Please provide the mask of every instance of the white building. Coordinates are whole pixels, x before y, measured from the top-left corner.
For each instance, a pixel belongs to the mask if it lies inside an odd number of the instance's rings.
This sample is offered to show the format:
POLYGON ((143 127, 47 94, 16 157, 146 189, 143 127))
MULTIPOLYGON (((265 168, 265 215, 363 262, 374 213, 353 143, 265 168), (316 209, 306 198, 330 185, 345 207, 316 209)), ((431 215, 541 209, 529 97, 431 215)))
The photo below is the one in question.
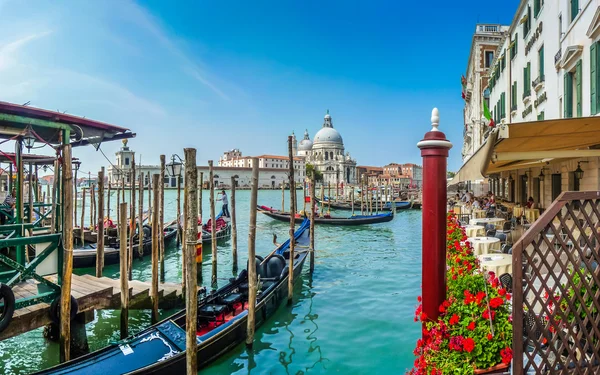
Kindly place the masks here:
POLYGON ((324 183, 335 185, 339 183, 348 183, 353 184, 357 183, 356 161, 350 157, 349 151, 346 154, 341 134, 333 127, 331 116, 327 110, 322 128, 316 134, 314 138, 314 142, 311 142, 306 131, 305 135, 298 148, 298 155, 304 157, 307 164, 314 164, 316 170, 320 171, 323 175, 324 183))
MULTIPOLYGON (((236 155, 232 156, 231 151, 227 151, 219 160, 218 165, 221 167, 252 168, 252 157, 246 156, 244 157, 239 149, 234 149, 236 155)), ((262 155, 257 156, 259 163, 259 169, 273 169, 289 171, 289 157, 273 155, 262 155)), ((306 176, 306 172, 304 159, 299 157, 294 157, 294 172, 295 180, 298 182, 302 181, 306 176)))
POLYGON ((484 91, 488 85, 488 74, 496 53, 498 46, 502 43, 508 27, 495 24, 477 24, 475 34, 473 35, 466 73, 466 83, 463 94, 465 102, 463 114, 464 114, 463 142, 462 155, 463 161, 467 159, 481 146, 489 129, 483 115, 483 109, 484 91))
POLYGON ((230 161, 235 160, 242 158, 242 154, 240 150, 238 149, 233 149, 228 151, 227 151, 220 157, 218 162, 217 165, 220 166, 232 166, 234 165, 230 165, 230 161))

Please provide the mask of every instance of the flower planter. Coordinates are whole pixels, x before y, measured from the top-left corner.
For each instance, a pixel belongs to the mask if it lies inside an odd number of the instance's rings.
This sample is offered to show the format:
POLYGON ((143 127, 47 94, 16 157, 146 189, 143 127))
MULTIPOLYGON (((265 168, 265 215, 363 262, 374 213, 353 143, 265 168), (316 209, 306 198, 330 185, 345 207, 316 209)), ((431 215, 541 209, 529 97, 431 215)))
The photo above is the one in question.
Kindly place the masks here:
POLYGON ((477 375, 482 374, 502 373, 504 372, 503 370, 507 369, 509 365, 504 363, 501 363, 487 369, 475 369, 473 373, 477 375))

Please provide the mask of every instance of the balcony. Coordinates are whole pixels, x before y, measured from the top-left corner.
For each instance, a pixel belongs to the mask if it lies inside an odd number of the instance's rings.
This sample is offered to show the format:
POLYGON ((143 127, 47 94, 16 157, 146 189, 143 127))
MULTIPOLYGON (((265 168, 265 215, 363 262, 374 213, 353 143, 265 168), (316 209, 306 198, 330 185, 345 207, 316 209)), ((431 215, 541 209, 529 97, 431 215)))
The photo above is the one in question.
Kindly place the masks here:
POLYGON ((531 97, 531 92, 529 91, 525 92, 524 91, 522 98, 523 102, 526 103, 530 101, 531 97))
POLYGON ((511 116, 515 116, 517 112, 518 107, 515 103, 515 105, 510 106, 511 116))
POLYGON ((555 54, 554 59, 555 67, 559 68, 558 67, 559 63, 562 57, 562 51, 560 48, 559 51, 555 54))
POLYGON ((532 82, 532 85, 534 89, 536 92, 539 91, 543 86, 544 81, 545 83, 545 76, 542 74, 536 79, 532 82))

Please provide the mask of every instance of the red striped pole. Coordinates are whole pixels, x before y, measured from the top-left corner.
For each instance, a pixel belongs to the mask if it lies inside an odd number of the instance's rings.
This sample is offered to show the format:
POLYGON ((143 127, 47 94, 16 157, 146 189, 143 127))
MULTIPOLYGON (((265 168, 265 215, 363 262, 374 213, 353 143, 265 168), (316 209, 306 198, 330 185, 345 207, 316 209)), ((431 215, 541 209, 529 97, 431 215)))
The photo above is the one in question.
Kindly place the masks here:
POLYGON ((446 138, 445 134, 437 129, 439 124, 439 114, 438 109, 434 107, 431 118, 432 128, 417 145, 421 152, 423 163, 422 234, 422 301, 423 311, 428 319, 436 320, 439 312, 439 307, 446 298, 446 222, 447 180, 446 175, 448 154, 452 144, 446 138))

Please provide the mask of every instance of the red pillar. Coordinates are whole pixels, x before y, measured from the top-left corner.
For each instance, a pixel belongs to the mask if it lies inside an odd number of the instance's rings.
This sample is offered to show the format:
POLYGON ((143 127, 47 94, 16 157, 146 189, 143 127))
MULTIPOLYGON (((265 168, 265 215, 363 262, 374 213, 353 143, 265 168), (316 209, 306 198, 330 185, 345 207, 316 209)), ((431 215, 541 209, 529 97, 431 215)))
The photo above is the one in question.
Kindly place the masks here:
POLYGON ((447 167, 447 157, 452 144, 447 140, 445 134, 437 129, 439 122, 439 112, 435 107, 432 112, 432 128, 416 146, 420 149, 423 160, 422 205, 422 299, 423 311, 429 319, 436 320, 439 313, 439 307, 446 297, 446 239, 447 167))

